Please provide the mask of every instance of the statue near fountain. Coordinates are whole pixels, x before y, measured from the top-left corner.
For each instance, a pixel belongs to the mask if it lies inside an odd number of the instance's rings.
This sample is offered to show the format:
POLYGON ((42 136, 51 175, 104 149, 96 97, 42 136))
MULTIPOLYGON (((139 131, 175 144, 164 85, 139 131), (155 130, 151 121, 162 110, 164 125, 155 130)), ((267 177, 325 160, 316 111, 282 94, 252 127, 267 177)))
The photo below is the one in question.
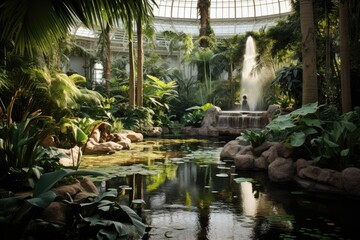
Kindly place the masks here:
POLYGON ((245 95, 244 94, 243 99, 241 106, 241 110, 244 111, 249 111, 250 110, 249 105, 247 101, 247 96, 245 95))

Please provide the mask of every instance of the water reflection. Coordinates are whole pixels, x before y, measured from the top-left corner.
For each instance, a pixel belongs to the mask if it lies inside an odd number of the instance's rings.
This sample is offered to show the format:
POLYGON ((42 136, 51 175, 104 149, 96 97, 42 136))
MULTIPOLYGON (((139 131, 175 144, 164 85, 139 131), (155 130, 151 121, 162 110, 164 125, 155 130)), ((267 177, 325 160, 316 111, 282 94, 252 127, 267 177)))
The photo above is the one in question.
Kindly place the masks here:
POLYGON ((247 172, 235 171, 232 162, 220 162, 219 157, 223 143, 203 142, 189 144, 169 144, 157 146, 155 159, 147 157, 143 159, 143 165, 138 166, 122 162, 111 167, 113 172, 128 172, 123 176, 119 176, 105 182, 105 188, 121 188, 119 199, 120 203, 130 205, 134 199, 143 199, 145 203, 136 209, 142 217, 144 222, 152 228, 147 237, 151 239, 187 239, 191 240, 246 239, 356 239, 357 234, 355 228, 356 222, 351 221, 351 217, 360 214, 358 202, 342 198, 327 199, 301 193, 296 186, 269 183, 266 172, 247 172), (138 174, 133 173, 133 169, 138 169, 138 174), (235 181, 241 178, 246 180, 235 181))

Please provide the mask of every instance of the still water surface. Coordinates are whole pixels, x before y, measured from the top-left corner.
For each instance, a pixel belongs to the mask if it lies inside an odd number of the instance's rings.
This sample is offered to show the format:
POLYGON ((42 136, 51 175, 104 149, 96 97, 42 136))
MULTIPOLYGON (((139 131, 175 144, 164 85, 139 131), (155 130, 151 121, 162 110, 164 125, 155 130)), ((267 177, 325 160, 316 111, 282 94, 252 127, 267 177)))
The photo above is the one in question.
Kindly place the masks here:
POLYGON ((124 150, 108 156, 85 156, 81 165, 81 169, 91 169, 105 171, 113 177, 107 180, 99 181, 99 189, 116 188, 120 191, 119 202, 134 207, 139 199, 143 199, 145 203, 138 212, 142 217, 145 224, 152 227, 145 239, 213 240, 268 239, 360 239, 359 234, 360 201, 338 196, 331 196, 323 194, 306 193, 293 184, 277 184, 269 182, 266 172, 244 171, 236 171, 232 161, 221 161, 219 156, 223 146, 229 140, 213 139, 147 139, 143 142, 132 144, 132 150, 124 150))

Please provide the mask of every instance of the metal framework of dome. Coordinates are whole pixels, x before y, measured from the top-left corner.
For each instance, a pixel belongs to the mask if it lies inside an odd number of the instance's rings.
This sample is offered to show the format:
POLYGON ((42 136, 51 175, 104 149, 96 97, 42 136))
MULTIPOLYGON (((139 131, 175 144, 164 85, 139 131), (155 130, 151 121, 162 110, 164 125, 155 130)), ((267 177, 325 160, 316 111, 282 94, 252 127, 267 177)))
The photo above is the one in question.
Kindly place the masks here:
MULTIPOLYGON (((286 16, 292 11, 291 6, 291 0, 211 0, 210 11, 210 24, 214 31, 216 37, 219 38, 230 36, 237 34, 243 34, 249 31, 254 31, 274 25, 279 18, 286 16)), ((180 32, 193 35, 195 38, 199 33, 199 17, 197 9, 197 4, 198 0, 156 0, 157 6, 153 5, 153 12, 155 17, 153 22, 155 29, 158 34, 156 38, 157 48, 157 52, 169 53, 169 43, 159 33, 166 31, 180 32)), ((96 51, 97 39, 100 33, 95 31, 79 26, 81 27, 71 30, 76 36, 78 44, 89 52, 96 51)), ((128 38, 124 27, 120 24, 118 28, 113 30, 111 47, 113 52, 127 52, 128 44, 128 38)), ((136 31, 134 41, 136 42, 136 31)))
MULTIPOLYGON (((291 12, 291 0, 211 0, 210 11, 211 26, 214 31, 216 36, 225 36, 244 33, 248 31, 256 31, 263 27, 274 25, 276 20, 281 17, 285 16, 291 12)), ((155 25, 157 31, 163 31, 168 30, 178 32, 190 33, 196 36, 199 31, 199 18, 197 10, 197 4, 198 0, 157 0, 157 7, 154 5, 155 25)))

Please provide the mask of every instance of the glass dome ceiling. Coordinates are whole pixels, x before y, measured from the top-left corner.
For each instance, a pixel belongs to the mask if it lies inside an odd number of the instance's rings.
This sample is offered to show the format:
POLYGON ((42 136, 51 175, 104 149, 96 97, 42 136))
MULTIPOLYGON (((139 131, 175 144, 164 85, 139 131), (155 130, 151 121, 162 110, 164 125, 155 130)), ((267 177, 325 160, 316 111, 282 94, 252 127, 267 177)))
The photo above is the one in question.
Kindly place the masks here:
MULTIPOLYGON (((211 0, 210 13, 211 19, 230 19, 249 18, 253 18, 285 13, 291 12, 291 7, 290 0, 211 0)), ((154 7, 154 15, 158 17, 177 18, 196 19, 198 18, 197 9, 197 4, 198 0, 156 0, 158 7, 154 7)))
MULTIPOLYGON (((211 0, 210 11, 210 22, 216 36, 222 36, 238 34, 242 34, 248 31, 256 31, 264 27, 274 25, 276 20, 281 17, 287 15, 292 11, 291 6, 291 0, 211 0)), ((155 24, 156 30, 160 32, 166 30, 178 32, 190 33, 196 36, 199 32, 197 5, 198 0, 156 0, 157 6, 154 6, 155 24)))
MULTIPOLYGON (((231 36, 237 34, 243 34, 249 31, 257 31, 261 29, 275 25, 277 20, 282 17, 286 16, 292 12, 291 5, 291 0, 211 0, 210 11, 210 23, 217 38, 221 38, 231 36)), ((187 34, 191 34, 195 37, 199 35, 199 18, 197 10, 197 0, 156 0, 157 6, 153 6, 153 12, 155 17, 153 22, 155 29, 158 34, 156 38, 157 43, 165 49, 169 49, 169 44, 160 33, 164 31, 182 32, 187 34)), ((95 40, 99 37, 99 31, 90 30, 82 26, 72 29, 72 33, 77 36, 78 43, 90 52, 97 48, 95 40)), ((112 41, 112 47, 113 51, 122 52, 127 52, 128 40, 126 31, 120 22, 119 25, 113 32, 112 41)), ((134 38, 136 42, 136 31, 134 38)))

